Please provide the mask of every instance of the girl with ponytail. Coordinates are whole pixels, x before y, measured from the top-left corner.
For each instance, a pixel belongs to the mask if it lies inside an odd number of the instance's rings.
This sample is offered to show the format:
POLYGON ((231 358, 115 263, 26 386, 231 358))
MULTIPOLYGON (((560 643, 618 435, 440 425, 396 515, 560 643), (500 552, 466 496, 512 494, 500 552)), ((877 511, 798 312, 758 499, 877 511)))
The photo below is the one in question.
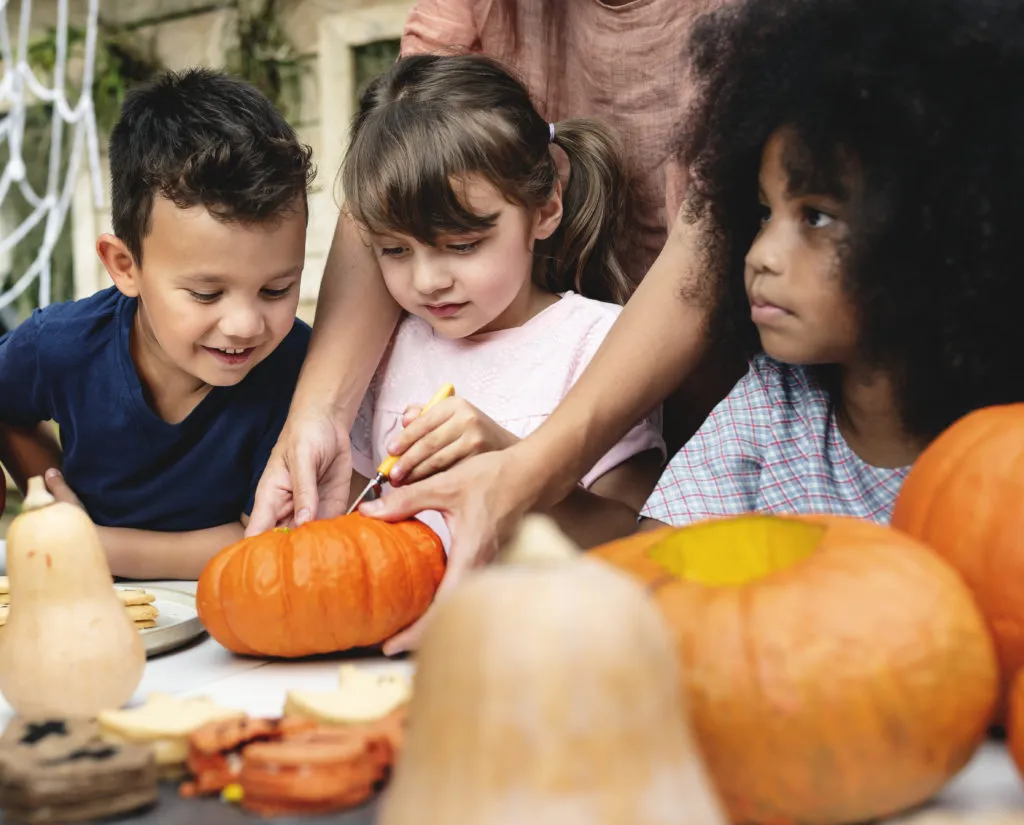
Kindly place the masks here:
MULTIPOLYGON (((404 313, 351 431, 354 494, 388 453, 401 454, 391 482, 410 482, 435 474, 476 453, 504 449, 536 429, 551 413, 593 356, 628 297, 629 285, 621 264, 620 223, 624 214, 626 185, 621 149, 615 136, 597 120, 573 119, 551 124, 539 115, 522 83, 495 61, 478 55, 404 57, 366 89, 353 123, 342 175, 346 206, 378 260, 387 289, 404 313), (454 383, 458 393, 415 418, 421 405, 445 382, 454 383), (558 146, 568 158, 570 176, 563 190, 550 144, 558 146)), ((637 423, 582 479, 584 489, 639 508, 655 484, 664 455, 657 412, 637 423)), ((566 514, 576 507, 583 523, 588 501, 577 492, 561 505, 566 514)), ((426 518, 443 534, 438 520, 426 518)))

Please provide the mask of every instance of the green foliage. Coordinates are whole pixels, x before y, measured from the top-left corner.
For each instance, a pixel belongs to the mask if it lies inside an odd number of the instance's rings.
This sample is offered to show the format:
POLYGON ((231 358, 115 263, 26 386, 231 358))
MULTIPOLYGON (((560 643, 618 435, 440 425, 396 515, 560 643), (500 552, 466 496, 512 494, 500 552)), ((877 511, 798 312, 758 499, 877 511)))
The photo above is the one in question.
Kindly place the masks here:
MULTIPOLYGON (((153 54, 153 49, 139 43, 138 33, 124 28, 101 23, 99 27, 92 93, 98 126, 101 134, 107 134, 116 122, 125 94, 132 86, 149 80, 164 68, 153 54)), ((35 41, 28 48, 29 61, 37 73, 49 80, 52 76, 56 61, 56 31, 51 28, 45 37, 35 41)), ((68 28, 67 54, 79 57, 84 54, 85 30, 73 26, 68 28)), ((80 89, 71 78, 69 98, 76 99, 80 89)))
POLYGON ((398 58, 400 50, 401 39, 388 39, 365 44, 354 47, 356 95, 356 100, 360 98, 368 84, 375 78, 390 68, 398 58))
POLYGON ((225 49, 225 69, 249 82, 262 91, 287 119, 294 122, 297 117, 301 100, 302 61, 284 29, 280 16, 282 3, 277 0, 237 0, 236 13, 236 24, 225 49))

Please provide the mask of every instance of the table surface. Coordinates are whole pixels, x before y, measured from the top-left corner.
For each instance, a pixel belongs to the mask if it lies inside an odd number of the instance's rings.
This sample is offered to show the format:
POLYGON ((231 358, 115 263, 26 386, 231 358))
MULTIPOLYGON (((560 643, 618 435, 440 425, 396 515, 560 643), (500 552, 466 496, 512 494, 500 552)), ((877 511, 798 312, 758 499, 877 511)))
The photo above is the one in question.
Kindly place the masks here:
MULTIPOLYGON (((380 657, 333 656, 310 660, 287 662, 236 657, 206 635, 187 647, 151 659, 130 705, 139 705, 149 693, 156 691, 184 696, 201 694, 229 707, 238 707, 253 715, 276 716, 282 713, 286 691, 294 689, 327 690, 337 686, 339 665, 344 661, 375 670, 412 673, 410 661, 393 661, 380 657)), ((987 742, 967 766, 930 805, 890 821, 896 825, 1024 825, 1024 786, 1001 742, 987 742)), ((116 820, 125 825, 215 825, 261 821, 217 800, 179 800, 174 785, 163 786, 159 804, 145 813, 116 820)), ((376 806, 372 804, 345 813, 308 819, 280 818, 272 821, 283 823, 315 822, 333 825, 373 825, 376 806)), ((194 582, 151 582, 147 585, 194 591, 194 582)), ((0 697, 0 730, 13 716, 11 709, 0 697)))

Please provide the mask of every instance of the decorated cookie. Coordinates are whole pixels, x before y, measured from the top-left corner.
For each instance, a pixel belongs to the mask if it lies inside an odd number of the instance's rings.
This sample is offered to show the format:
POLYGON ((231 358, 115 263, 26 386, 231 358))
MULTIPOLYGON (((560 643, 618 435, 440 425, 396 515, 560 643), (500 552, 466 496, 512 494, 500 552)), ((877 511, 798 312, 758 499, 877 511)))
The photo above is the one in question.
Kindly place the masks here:
POLYGON ((286 715, 306 716, 328 724, 356 724, 382 719, 409 702, 412 692, 411 680, 406 675, 368 670, 351 664, 347 664, 340 667, 338 688, 330 691, 291 691, 287 693, 284 711, 286 715))
POLYGON ((9 723, 0 738, 0 779, 2 779, 4 766, 10 762, 41 757, 50 757, 83 746, 96 737, 98 733, 96 724, 87 720, 45 719, 34 720, 16 719, 9 723))
POLYGON ((179 791, 182 796, 187 797, 220 793, 226 786, 238 780, 241 766, 241 753, 246 746, 256 742, 276 741, 317 728, 316 721, 298 717, 290 717, 282 719, 232 719, 208 723, 189 736, 189 751, 187 766, 193 780, 182 784, 179 791))
POLYGON ((157 763, 163 776, 171 777, 182 773, 188 756, 188 740, 190 735, 212 721, 245 718, 243 711, 222 707, 205 697, 192 697, 180 698, 161 693, 151 693, 143 705, 134 709, 102 711, 98 718, 102 738, 112 742, 150 743, 155 747, 157 763))
POLYGON ((339 727, 321 727, 279 741, 252 744, 244 749, 239 780, 242 808, 266 816, 297 814, 312 815, 341 810, 362 804, 372 796, 387 776, 394 759, 392 747, 385 736, 362 733, 339 727))
POLYGON ((157 770, 153 750, 145 746, 104 742, 100 736, 98 724, 92 720, 45 719, 32 720, 15 719, 8 726, 0 740, 0 805, 4 810, 4 821, 14 823, 51 823, 74 822, 124 813, 153 804, 158 797, 157 770))

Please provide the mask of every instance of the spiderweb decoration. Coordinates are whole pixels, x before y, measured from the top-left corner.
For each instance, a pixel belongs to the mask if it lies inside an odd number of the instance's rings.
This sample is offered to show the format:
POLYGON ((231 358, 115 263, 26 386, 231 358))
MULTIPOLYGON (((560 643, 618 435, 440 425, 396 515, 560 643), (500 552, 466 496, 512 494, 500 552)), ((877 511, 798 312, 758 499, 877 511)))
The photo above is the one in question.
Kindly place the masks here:
POLYGON ((86 151, 96 207, 102 206, 98 138, 91 91, 93 84, 99 0, 89 0, 85 34, 84 57, 80 82, 81 93, 74 104, 67 98, 68 28, 68 0, 58 0, 57 11, 55 60, 51 86, 44 85, 36 76, 28 61, 32 0, 21 0, 16 52, 13 47, 7 19, 9 0, 0 0, 0 59, 3 65, 0 80, 0 145, 6 144, 8 159, 0 175, 0 209, 9 195, 19 192, 32 210, 13 230, 0 236, 0 261, 37 226, 43 225, 43 238, 35 258, 23 273, 7 273, 19 276, 8 289, 0 294, 0 310, 10 304, 38 278, 39 282, 39 307, 50 303, 52 278, 51 257, 64 225, 74 192, 82 151, 86 151), (27 106, 40 102, 51 104, 49 161, 44 191, 36 191, 27 178, 23 153, 27 106), (62 162, 64 139, 72 141, 68 161, 62 162))

